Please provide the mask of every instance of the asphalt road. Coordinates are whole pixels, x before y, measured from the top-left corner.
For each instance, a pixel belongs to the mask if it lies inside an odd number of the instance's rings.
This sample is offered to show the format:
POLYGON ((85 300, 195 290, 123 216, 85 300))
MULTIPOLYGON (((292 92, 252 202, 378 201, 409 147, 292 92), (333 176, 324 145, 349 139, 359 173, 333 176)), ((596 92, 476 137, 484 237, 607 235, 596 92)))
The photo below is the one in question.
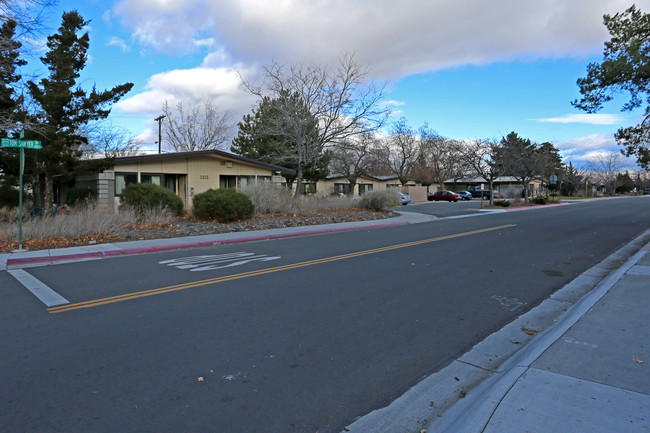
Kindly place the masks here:
MULTIPOLYGON (((478 214, 482 205, 482 200, 476 199, 465 201, 451 202, 441 201, 413 202, 407 205, 393 208, 394 210, 403 211, 415 212, 432 215, 441 218, 445 218, 454 216, 478 214)), ((489 203, 488 201, 484 201, 483 204, 489 203)))
MULTIPOLYGON (((432 223, 143 255, 30 269, 26 271, 70 301, 70 305, 48 309, 6 272, 0 272, 0 431, 5 432, 337 432, 357 417, 386 404, 428 374, 438 370, 479 341, 530 308, 649 227, 650 200, 641 197, 604 200, 536 210, 437 220, 432 223)), ((460 203, 411 204, 405 210, 413 211, 460 203)))

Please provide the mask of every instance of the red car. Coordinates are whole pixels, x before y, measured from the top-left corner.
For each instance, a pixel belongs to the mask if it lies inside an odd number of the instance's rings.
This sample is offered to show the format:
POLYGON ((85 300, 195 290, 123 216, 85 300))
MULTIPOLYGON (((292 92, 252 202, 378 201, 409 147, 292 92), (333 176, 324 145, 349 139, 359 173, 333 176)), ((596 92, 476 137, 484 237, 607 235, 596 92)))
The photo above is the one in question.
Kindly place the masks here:
POLYGON ((438 201, 443 200, 451 202, 456 202, 462 198, 456 193, 451 191, 443 190, 444 191, 439 191, 433 194, 428 194, 427 199, 430 201, 438 201))

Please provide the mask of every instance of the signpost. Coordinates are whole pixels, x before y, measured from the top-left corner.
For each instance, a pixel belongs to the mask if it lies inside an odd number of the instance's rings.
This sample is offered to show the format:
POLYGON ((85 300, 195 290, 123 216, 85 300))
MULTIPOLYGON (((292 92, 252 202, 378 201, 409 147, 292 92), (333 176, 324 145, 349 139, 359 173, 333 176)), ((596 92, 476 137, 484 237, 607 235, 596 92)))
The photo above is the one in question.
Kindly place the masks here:
POLYGON ((20 186, 19 193, 19 250, 22 250, 22 211, 23 185, 24 163, 24 149, 42 149, 41 141, 35 140, 24 140, 24 130, 20 132, 20 139, 14 139, 2 138, 1 143, 1 147, 14 148, 20 148, 20 158, 19 181, 20 186))

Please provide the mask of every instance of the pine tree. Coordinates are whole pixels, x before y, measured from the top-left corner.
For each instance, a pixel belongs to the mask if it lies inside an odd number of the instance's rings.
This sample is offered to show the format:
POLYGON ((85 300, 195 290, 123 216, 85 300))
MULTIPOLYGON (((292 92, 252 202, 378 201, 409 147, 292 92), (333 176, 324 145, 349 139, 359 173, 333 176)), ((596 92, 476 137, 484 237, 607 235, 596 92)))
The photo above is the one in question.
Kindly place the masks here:
MULTIPOLYGON (((26 63, 20 56, 21 43, 15 40, 16 22, 8 19, 0 28, 0 69, 0 137, 5 138, 9 137, 9 133, 16 128, 16 123, 21 119, 20 108, 21 98, 16 94, 15 85, 22 79, 17 69, 26 63)), ((3 176, 2 183, 6 185, 18 183, 15 180, 19 170, 18 150, 9 148, 0 148, 0 172, 3 176)))
POLYGON ((324 150, 319 138, 318 123, 315 117, 306 106, 298 94, 286 91, 278 98, 263 97, 251 115, 246 115, 243 120, 238 124, 239 128, 238 136, 232 142, 231 151, 247 157, 283 166, 295 170, 297 186, 296 195, 300 194, 303 180, 316 182, 329 174, 328 166, 331 156, 330 152, 324 150))
POLYGON ((88 23, 75 11, 63 13, 61 26, 56 34, 48 37, 47 46, 49 50, 41 60, 49 69, 49 77, 41 79, 38 83, 28 82, 29 93, 39 108, 34 117, 45 127, 42 135, 31 137, 42 141, 42 150, 30 152, 33 157, 31 171, 33 178, 35 205, 42 205, 48 212, 53 206, 54 180, 63 181, 73 176, 82 153, 81 144, 86 143, 88 139, 79 133, 80 127, 91 121, 105 118, 109 115, 111 104, 116 102, 132 88, 133 84, 129 83, 116 86, 110 90, 99 92, 94 88, 88 93, 77 84, 77 80, 86 64, 89 41, 88 32, 80 33, 88 23))

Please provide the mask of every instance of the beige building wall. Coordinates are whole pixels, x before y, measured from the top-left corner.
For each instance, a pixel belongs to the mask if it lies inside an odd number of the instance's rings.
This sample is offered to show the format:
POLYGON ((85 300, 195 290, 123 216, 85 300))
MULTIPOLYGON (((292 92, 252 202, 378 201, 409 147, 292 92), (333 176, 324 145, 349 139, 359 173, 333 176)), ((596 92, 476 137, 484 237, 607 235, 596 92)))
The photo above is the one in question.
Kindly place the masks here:
MULTIPOLYGON (((321 196, 337 195, 336 188, 336 184, 350 185, 348 179, 341 177, 342 178, 328 179, 324 179, 317 182, 316 189, 316 195, 321 196)), ((364 177, 362 177, 357 180, 355 187, 354 196, 359 195, 359 185, 372 186, 372 190, 377 190, 383 187, 384 189, 382 182, 375 179, 364 177)))
MULTIPOLYGON (((122 163, 117 160, 113 170, 115 174, 126 173, 137 173, 137 181, 141 182, 142 174, 169 174, 177 175, 176 192, 183 202, 185 210, 190 210, 192 203, 192 197, 209 189, 218 189, 224 184, 238 189, 251 178, 257 179, 261 177, 270 181, 274 173, 271 169, 251 165, 238 161, 230 161, 222 158, 206 156, 199 157, 168 159, 122 163)), ((119 205, 119 196, 114 197, 116 209, 119 205)))

